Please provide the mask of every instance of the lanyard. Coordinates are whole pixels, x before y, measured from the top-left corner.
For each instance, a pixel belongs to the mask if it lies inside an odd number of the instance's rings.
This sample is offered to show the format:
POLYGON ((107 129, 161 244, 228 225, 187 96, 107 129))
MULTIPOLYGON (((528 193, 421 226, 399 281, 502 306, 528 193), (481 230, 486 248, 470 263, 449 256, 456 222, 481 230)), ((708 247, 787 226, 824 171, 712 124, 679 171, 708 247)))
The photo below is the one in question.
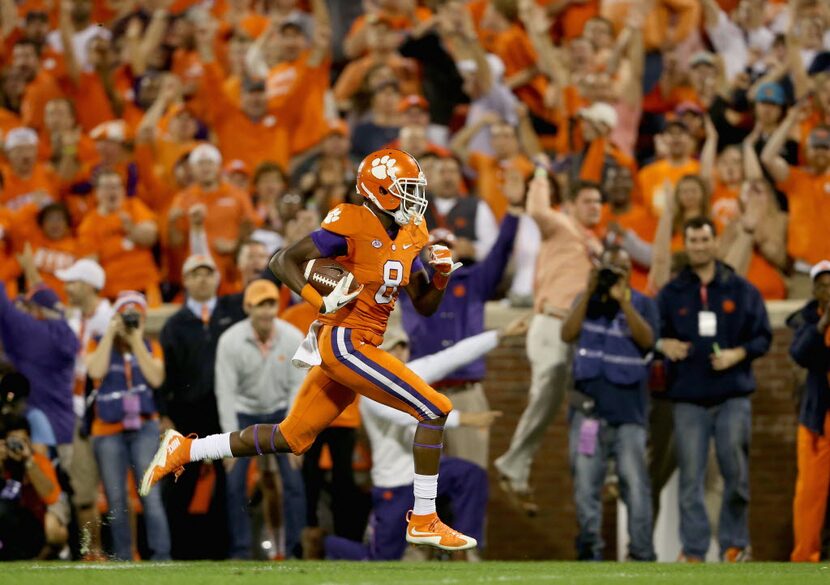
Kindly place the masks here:
POLYGON ((133 385, 132 364, 132 354, 124 354, 123 358, 124 360, 124 372, 126 383, 127 390, 131 389, 133 385))
POLYGON ((701 284, 700 291, 700 296, 702 304, 704 310, 708 310, 708 290, 705 284, 701 284))

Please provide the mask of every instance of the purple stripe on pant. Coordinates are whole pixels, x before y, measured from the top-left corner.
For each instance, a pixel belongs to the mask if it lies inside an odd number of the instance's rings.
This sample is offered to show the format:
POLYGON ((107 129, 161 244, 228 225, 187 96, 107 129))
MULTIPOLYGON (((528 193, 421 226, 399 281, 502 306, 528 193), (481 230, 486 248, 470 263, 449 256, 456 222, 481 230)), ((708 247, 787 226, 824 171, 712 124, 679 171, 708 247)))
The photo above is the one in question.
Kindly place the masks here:
MULTIPOLYGON (((408 546, 405 540, 406 522, 406 512, 412 508, 414 500, 412 484, 393 488, 376 487, 372 489, 373 509, 370 522, 372 537, 368 545, 332 535, 324 539, 326 558, 332 560, 399 560, 408 546)), ((488 494, 487 474, 482 468, 467 461, 451 457, 443 457, 441 461, 439 471, 438 498, 449 498, 453 516, 451 527, 478 540, 479 548, 483 547, 483 530, 488 494)))
POLYGON ((428 419, 440 418, 446 414, 428 400, 409 384, 379 364, 355 349, 351 339, 352 330, 348 328, 334 327, 332 333, 332 349, 335 356, 345 365, 357 374, 366 379, 389 394, 404 402, 428 419), (338 339, 342 331, 344 338, 344 342, 348 356, 354 357, 368 368, 378 374, 397 384, 424 406, 419 406, 407 397, 397 393, 394 389, 389 387, 372 377, 350 362, 339 348, 338 339))

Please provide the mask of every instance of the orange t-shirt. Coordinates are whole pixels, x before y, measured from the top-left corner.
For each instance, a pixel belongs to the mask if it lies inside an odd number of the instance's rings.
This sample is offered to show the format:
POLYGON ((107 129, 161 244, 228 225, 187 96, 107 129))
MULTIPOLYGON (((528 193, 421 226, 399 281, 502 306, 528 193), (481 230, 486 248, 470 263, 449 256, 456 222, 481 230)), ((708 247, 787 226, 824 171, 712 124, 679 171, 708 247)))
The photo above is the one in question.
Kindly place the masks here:
POLYGON ((467 160, 468 164, 477 174, 476 183, 478 195, 481 199, 488 203, 497 220, 501 220, 504 216, 508 206, 508 202, 503 192, 505 170, 512 167, 520 171, 525 179, 529 178, 533 171, 533 164, 527 157, 521 154, 515 156, 508 160, 501 161, 492 156, 479 152, 472 152, 467 160))
POLYGON ((33 81, 28 84, 24 92, 21 107, 21 117, 24 125, 39 131, 43 126, 43 119, 45 106, 50 100, 63 97, 63 93, 54 75, 43 66, 33 81))
POLYGON ((666 158, 647 165, 641 169, 636 178, 645 205, 656 217, 660 216, 665 206, 665 199, 669 194, 666 190, 666 181, 670 185, 672 190, 683 176, 689 174, 698 174, 701 166, 697 160, 690 159, 678 166, 674 166, 666 158))
POLYGON ((100 124, 117 118, 105 91, 104 86, 98 74, 93 72, 81 72, 77 84, 66 78, 61 79, 61 86, 67 98, 71 99, 76 109, 78 123, 87 133, 100 124))
POLYGON ((787 298, 787 290, 786 285, 778 269, 769 262, 769 261, 756 251, 753 251, 750 261, 746 277, 759 291, 765 300, 782 300, 787 298))
POLYGON ((63 281, 56 277, 56 271, 68 269, 81 255, 79 241, 71 235, 58 240, 50 240, 39 228, 29 231, 19 243, 21 247, 27 240, 32 247, 35 264, 46 285, 53 289, 58 295, 64 304, 68 301, 63 281))
MULTIPOLYGON (((647 12, 643 28, 643 39, 646 50, 660 49, 666 40, 670 38, 676 43, 681 41, 688 37, 700 25, 701 8, 700 3, 695 0, 656 0, 653 7, 647 12)), ((632 3, 628 0, 602 0, 600 14, 611 21, 617 33, 624 27, 632 3)))
MULTIPOLYGON (((291 155, 291 133, 296 126, 296 121, 282 115, 268 114, 258 121, 251 120, 223 91, 215 91, 222 83, 222 72, 214 62, 205 66, 205 77, 193 101, 199 103, 206 112, 207 121, 211 124, 218 138, 218 144, 225 160, 239 159, 247 164, 249 168, 254 169, 263 161, 272 161, 287 169, 291 155)), ((299 100, 295 107, 304 106, 304 100, 299 100)))
POLYGON ((325 115, 325 95, 329 89, 329 76, 331 62, 328 57, 316 67, 308 66, 308 60, 311 54, 306 50, 297 61, 279 63, 270 70, 266 79, 266 89, 269 111, 277 117, 277 122, 291 127, 290 140, 290 154, 297 154, 318 143, 328 133, 329 128, 325 115))
POLYGON ((0 108, 0 139, 4 139, 9 130, 22 126, 22 122, 19 116, 13 112, 4 108, 0 108))
POLYGON ((343 203, 330 211, 320 226, 325 230, 342 236, 348 241, 348 254, 336 259, 353 273, 356 280, 365 287, 353 303, 333 314, 321 315, 318 320, 327 325, 346 327, 370 332, 382 336, 386 329, 388 318, 395 305, 400 288, 408 285, 412 263, 430 239, 425 221, 418 225, 411 223, 401 227, 393 243, 377 217, 366 207, 343 203))
MULTIPOLYGON (((106 283, 102 295, 112 299, 120 292, 124 290, 150 291, 155 289, 159 282, 159 274, 150 249, 138 246, 126 237, 122 222, 118 213, 102 214, 96 209, 87 214, 81 223, 78 232, 83 253, 87 255, 96 255, 106 274, 106 283)), ((122 209, 136 224, 148 221, 156 222, 156 217, 143 202, 136 198, 129 198, 124 201, 122 209)))
MULTIPOLYGON (((381 10, 379 15, 382 20, 388 24, 391 29, 401 31, 409 29, 419 23, 429 20, 432 15, 432 11, 425 7, 420 6, 415 9, 414 18, 410 18, 407 14, 395 14, 385 10, 381 10)), ((366 15, 359 15, 352 23, 345 40, 348 41, 356 35, 366 24, 366 15)))
MULTIPOLYGON (((587 0, 587 1, 569 4, 562 12, 558 14, 554 25, 554 29, 563 40, 571 40, 581 36, 583 32, 585 25, 588 21, 599 13, 599 2, 596 0, 587 0)), ((554 2, 554 0, 536 0, 539 5, 546 6, 554 2)))
POLYGON ((777 184, 777 189, 787 194, 789 209, 788 252, 793 258, 815 264, 824 259, 830 258, 830 240, 827 236, 827 227, 830 216, 830 172, 817 176, 802 167, 790 167, 788 179, 777 184))
POLYGON ((48 165, 41 163, 36 163, 32 172, 28 178, 23 178, 15 174, 9 165, 0 163, 0 170, 4 183, 3 188, 0 192, 0 203, 12 210, 17 210, 29 203, 36 202, 36 192, 44 192, 53 200, 58 200, 58 178, 48 165))
MULTIPOLYGON (((602 214, 597 229, 600 233, 605 233, 609 222, 614 221, 623 228, 632 231, 642 240, 649 243, 653 242, 656 231, 657 223, 655 217, 642 205, 632 203, 627 211, 619 215, 613 215, 610 205, 604 204, 602 210, 602 214)), ((631 287, 647 295, 648 287, 648 268, 632 261, 631 287)))
POLYGON ((417 63, 396 53, 391 53, 381 61, 373 55, 367 55, 347 64, 343 71, 338 78, 333 88, 334 98, 340 102, 350 99, 360 90, 369 71, 380 62, 385 64, 392 68, 400 85, 401 95, 420 94, 420 83, 418 77, 418 67, 417 63))
POLYGON ((208 208, 204 225, 212 256, 216 263, 221 277, 220 284, 220 293, 235 292, 232 284, 238 281, 237 272, 232 255, 221 255, 215 248, 215 240, 219 238, 236 241, 241 236, 243 224, 257 225, 259 221, 248 195, 223 181, 216 190, 207 193, 197 184, 192 185, 175 196, 170 208, 181 210, 185 213, 177 222, 178 229, 186 234, 189 230, 188 211, 193 205, 202 203, 208 208))
MULTIPOLYGON (((518 24, 514 24, 510 28, 495 35, 491 49, 503 62, 505 66, 505 79, 519 72, 537 66, 538 56, 527 34, 518 24)), ((548 83, 544 75, 537 75, 528 83, 513 90, 516 96, 529 107, 533 113, 550 121, 555 121, 555 113, 544 106, 543 99, 548 83)))
MULTIPOLYGON (((98 416, 96 406, 95 413, 90 432, 92 436, 107 436, 117 434, 124 431, 124 426, 122 422, 110 423, 101 420, 98 416)), ((150 352, 153 358, 164 360, 163 351, 158 341, 154 340, 149 340, 150 346, 150 352)), ((98 345, 98 341, 93 338, 88 343, 85 355, 89 355, 94 352, 98 345)), ((159 414, 155 413, 154 414, 141 416, 143 422, 149 420, 157 419, 159 414)), ((133 361, 132 368, 138 368, 138 365, 133 361)), ((99 383, 100 379, 94 382, 99 383)))
POLYGON ((711 201, 712 217, 718 225, 719 229, 726 226, 739 216, 740 212, 739 203, 740 191, 740 187, 735 187, 731 188, 716 180, 712 195, 711 201))
MULTIPOLYGON (((289 307, 279 314, 279 318, 288 322, 305 334, 309 329, 314 320, 318 318, 319 312, 313 308, 310 304, 304 301, 301 301, 289 307)), ((347 406, 329 426, 343 428, 356 428, 360 426, 359 402, 360 396, 356 395, 355 400, 347 406)))

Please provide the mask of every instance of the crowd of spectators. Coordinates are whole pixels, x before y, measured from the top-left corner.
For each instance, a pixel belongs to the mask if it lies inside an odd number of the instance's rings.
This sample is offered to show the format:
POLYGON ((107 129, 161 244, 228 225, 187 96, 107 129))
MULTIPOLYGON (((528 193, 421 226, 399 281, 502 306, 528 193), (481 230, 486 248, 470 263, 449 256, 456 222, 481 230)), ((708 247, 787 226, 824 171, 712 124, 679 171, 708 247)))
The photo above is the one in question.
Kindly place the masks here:
POLYGON ((401 522, 412 471, 404 448, 412 428, 359 400, 346 409, 302 459, 293 456, 199 463, 141 500, 135 490, 162 430, 207 435, 284 418, 303 375, 289 363, 315 314, 265 269, 272 253, 308 235, 340 203, 362 203, 354 185, 356 163, 378 148, 400 148, 417 157, 428 182, 430 242, 447 245, 462 263, 435 315, 421 318, 401 296, 402 331, 390 332, 385 346, 451 398, 461 414, 448 428, 442 474, 456 522, 483 542, 487 469, 492 462, 501 487, 524 514, 538 513, 529 473, 549 424, 567 402, 578 525, 577 557, 602 559, 600 491, 613 458, 629 516, 630 559, 653 560, 654 498, 668 478, 648 471, 646 441, 652 436, 652 457, 679 469, 681 558, 693 562, 706 557, 710 530, 703 504, 703 480, 712 439, 725 488, 718 535, 722 560, 746 560, 752 551, 747 527, 751 362, 768 351, 771 333, 763 301, 794 298, 808 303, 789 323, 797 331, 791 355, 809 374, 800 420, 793 560, 817 560, 828 492, 830 243, 830 1, 810 0, 0 0, 0 329, 4 374, 0 381, 0 558, 166 559, 279 557, 398 558, 404 551, 401 522), (529 399, 506 454, 489 454, 489 427, 498 416, 488 406, 483 355, 499 341, 484 329, 484 303, 494 300, 534 312, 530 322, 501 333, 526 332, 531 375, 529 399), (167 303, 176 306, 156 340, 144 334, 148 313, 167 303), (665 360, 665 381, 650 375, 653 354, 665 360), (673 416, 685 434, 669 457, 673 416), (438 355, 456 366, 446 372, 429 357, 438 355), (368 434, 370 451, 359 448, 359 428, 368 434), (369 545, 362 544, 370 512, 369 545))

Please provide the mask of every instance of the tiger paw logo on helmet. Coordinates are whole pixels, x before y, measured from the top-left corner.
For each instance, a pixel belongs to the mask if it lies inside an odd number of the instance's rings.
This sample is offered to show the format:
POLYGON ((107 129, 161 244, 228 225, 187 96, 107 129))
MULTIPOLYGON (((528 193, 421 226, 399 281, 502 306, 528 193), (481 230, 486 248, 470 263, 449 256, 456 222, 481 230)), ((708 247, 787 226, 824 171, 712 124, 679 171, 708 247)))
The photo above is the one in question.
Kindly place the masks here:
POLYGON ((394 158, 390 158, 387 154, 380 158, 376 158, 372 160, 371 165, 372 165, 371 172, 374 177, 379 180, 383 180, 390 176, 394 179, 395 172, 394 171, 397 162, 394 158))

